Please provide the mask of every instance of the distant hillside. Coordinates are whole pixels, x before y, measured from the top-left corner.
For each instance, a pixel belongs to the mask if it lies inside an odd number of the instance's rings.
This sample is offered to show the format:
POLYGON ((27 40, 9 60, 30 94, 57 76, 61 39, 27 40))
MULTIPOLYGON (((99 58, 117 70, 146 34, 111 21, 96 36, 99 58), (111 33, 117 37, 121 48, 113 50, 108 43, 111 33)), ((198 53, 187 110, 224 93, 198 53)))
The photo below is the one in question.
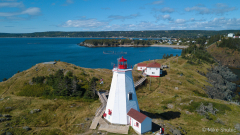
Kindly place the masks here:
MULTIPOLYGON (((207 51, 216 59, 221 62, 221 64, 231 67, 238 68, 240 68, 240 42, 236 42, 236 44, 234 44, 232 40, 234 40, 235 39, 231 39, 227 40, 224 40, 221 42, 216 43, 218 44, 213 44, 212 46, 208 47, 207 51), (230 40, 230 44, 229 42, 230 40)), ((236 39, 239 41, 240 41, 240 39, 236 39)))
POLYGON ((222 35, 226 35, 229 33, 236 33, 240 31, 238 30, 228 30, 216 31, 196 30, 159 30, 155 31, 109 31, 89 32, 63 32, 59 31, 45 32, 25 33, 0 33, 0 37, 100 37, 104 38, 109 37, 127 37, 146 38, 160 38, 165 37, 184 38, 195 38, 205 36, 210 36, 219 34, 222 35))

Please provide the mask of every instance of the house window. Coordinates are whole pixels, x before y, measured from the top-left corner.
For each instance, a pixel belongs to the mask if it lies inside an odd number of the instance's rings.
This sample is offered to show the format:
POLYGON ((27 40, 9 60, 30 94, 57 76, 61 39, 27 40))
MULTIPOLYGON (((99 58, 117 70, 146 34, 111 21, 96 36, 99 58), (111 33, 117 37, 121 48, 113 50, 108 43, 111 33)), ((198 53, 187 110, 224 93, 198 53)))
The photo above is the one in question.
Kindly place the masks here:
POLYGON ((152 74, 155 74, 155 72, 152 72, 152 74))
POLYGON ((151 69, 152 68, 148 69, 151 70, 151 69))
POLYGON ((155 69, 158 70, 158 68, 155 69))
POLYGON ((132 100, 132 94, 131 91, 128 95, 129 100, 132 100))
POLYGON ((136 127, 139 127, 139 123, 137 121, 136 123, 136 127))

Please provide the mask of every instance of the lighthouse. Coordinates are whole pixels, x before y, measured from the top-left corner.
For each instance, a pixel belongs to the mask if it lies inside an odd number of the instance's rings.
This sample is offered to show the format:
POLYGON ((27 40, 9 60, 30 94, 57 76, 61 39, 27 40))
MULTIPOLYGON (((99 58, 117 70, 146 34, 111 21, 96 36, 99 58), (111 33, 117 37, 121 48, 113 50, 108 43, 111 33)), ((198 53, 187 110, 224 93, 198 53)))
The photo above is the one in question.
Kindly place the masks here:
POLYGON ((132 68, 127 67, 127 60, 122 57, 118 59, 118 66, 113 68, 113 75, 110 90, 108 99, 105 112, 103 115, 104 118, 111 123, 116 124, 121 124, 125 125, 129 124, 128 116, 127 114, 130 110, 131 108, 137 110, 139 113, 139 107, 137 97, 135 90, 132 74, 132 68))

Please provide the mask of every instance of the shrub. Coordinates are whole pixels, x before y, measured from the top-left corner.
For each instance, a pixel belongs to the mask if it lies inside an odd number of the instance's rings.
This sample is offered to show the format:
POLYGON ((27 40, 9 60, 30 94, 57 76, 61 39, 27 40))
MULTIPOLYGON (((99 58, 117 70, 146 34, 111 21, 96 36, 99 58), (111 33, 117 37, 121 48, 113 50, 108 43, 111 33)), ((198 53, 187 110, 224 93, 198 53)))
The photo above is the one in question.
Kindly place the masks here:
POLYGON ((5 81, 9 79, 5 78, 1 81, 5 81))
POLYGON ((39 84, 43 84, 43 82, 45 78, 44 76, 36 76, 38 77, 33 77, 32 80, 33 83, 39 84))

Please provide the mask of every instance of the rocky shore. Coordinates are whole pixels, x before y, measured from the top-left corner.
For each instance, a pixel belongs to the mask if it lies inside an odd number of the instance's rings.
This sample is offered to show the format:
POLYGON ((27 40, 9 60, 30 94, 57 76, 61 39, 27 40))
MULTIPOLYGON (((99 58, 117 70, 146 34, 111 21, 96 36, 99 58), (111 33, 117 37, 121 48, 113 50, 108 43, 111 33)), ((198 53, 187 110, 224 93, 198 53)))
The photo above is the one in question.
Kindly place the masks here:
POLYGON ((96 45, 90 44, 83 42, 82 42, 78 44, 79 46, 92 47, 148 47, 151 45, 134 45, 130 44, 120 45, 104 45, 106 44, 100 45, 96 45))
POLYGON ((240 79, 236 76, 238 75, 233 74, 228 67, 224 66, 223 66, 219 64, 219 65, 209 69, 209 72, 205 75, 208 79, 208 82, 213 85, 211 86, 206 86, 205 89, 204 89, 210 98, 231 101, 233 97, 234 97, 237 95, 234 93, 237 89, 237 85, 234 83, 231 82, 236 81, 240 79))
POLYGON ((176 49, 182 49, 190 47, 188 46, 174 45, 160 45, 156 44, 150 45, 134 45, 130 44, 120 45, 96 45, 90 44, 83 42, 82 42, 78 44, 79 46, 92 47, 170 47, 176 49))

